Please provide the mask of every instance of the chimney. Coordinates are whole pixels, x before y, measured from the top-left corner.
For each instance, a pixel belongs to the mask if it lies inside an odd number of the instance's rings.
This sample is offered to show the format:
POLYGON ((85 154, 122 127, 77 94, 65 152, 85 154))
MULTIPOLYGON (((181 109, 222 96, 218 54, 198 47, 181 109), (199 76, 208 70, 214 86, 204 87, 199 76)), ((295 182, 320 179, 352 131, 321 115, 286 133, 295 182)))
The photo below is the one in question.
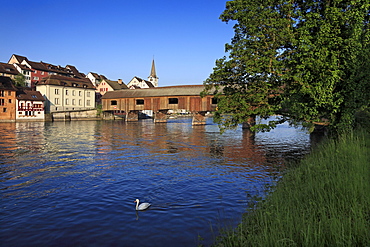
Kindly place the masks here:
POLYGON ((122 79, 118 79, 118 84, 122 84, 122 82, 123 84, 122 79))

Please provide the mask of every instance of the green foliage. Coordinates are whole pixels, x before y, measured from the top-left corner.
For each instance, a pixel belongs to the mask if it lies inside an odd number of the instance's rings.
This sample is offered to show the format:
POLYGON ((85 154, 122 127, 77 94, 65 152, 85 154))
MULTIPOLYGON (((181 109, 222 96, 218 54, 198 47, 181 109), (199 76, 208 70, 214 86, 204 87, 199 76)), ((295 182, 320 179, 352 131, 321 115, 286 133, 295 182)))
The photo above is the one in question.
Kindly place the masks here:
POLYGON ((15 86, 26 87, 27 85, 25 76, 23 74, 19 73, 19 74, 15 76, 14 80, 15 86))
POLYGON ((368 132, 350 132, 336 140, 329 139, 316 149, 297 166, 289 170, 271 193, 244 217, 242 222, 235 231, 224 234, 216 245, 221 246, 370 246, 370 211, 370 179, 370 137, 368 132))
POLYGON ((370 105, 370 90, 369 86, 370 70, 370 45, 369 16, 370 2, 366 0, 338 0, 330 1, 308 0, 294 0, 290 1, 274 0, 259 1, 251 0, 235 0, 226 2, 226 9, 220 17, 222 21, 235 23, 234 28, 235 34, 230 44, 226 44, 225 49, 228 55, 216 61, 216 66, 213 72, 205 82, 206 89, 204 93, 213 93, 218 100, 218 110, 215 115, 215 120, 225 128, 233 127, 244 122, 251 116, 258 115, 262 117, 277 114, 281 114, 292 122, 325 123, 337 131, 345 130, 353 126, 354 114, 358 108, 370 105))

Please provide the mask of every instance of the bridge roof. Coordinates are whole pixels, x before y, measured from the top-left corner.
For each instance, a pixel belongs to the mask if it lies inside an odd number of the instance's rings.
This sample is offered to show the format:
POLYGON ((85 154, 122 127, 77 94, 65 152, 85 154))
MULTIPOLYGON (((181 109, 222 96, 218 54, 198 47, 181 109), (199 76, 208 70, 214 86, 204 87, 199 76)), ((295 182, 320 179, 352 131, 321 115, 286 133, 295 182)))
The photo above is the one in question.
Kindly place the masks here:
POLYGON ((103 99, 129 98, 149 97, 172 96, 199 96, 204 89, 204 85, 188 85, 184 86, 177 86, 161 87, 141 89, 126 89, 106 92, 102 98, 103 99))

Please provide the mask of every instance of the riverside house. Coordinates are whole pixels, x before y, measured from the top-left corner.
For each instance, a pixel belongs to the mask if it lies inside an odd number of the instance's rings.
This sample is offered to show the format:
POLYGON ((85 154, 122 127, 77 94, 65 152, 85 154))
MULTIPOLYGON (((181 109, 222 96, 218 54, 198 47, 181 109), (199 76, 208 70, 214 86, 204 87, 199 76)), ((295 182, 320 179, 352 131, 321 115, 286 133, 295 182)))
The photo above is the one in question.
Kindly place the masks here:
POLYGON ((16 103, 16 93, 17 89, 16 88, 13 84, 11 78, 6 76, 0 76, 0 121, 11 121, 9 122, 15 121, 16 117, 16 113, 15 109, 16 103))
POLYGON ((47 113, 51 112, 94 109, 95 107, 95 88, 89 79, 85 78, 82 79, 69 77, 56 75, 50 75, 45 77, 36 83, 36 90, 39 91, 46 100, 45 103, 45 112, 47 113))
POLYGON ((16 121, 43 121, 45 120, 44 113, 44 103, 45 99, 44 98, 41 94, 40 92, 31 90, 30 88, 18 88, 17 92, 16 93, 17 97, 16 98, 16 111, 16 121))
POLYGON ((65 67, 59 65, 55 65, 48 63, 42 62, 35 62, 28 59, 27 57, 13 54, 7 63, 16 66, 18 70, 22 72, 27 78, 29 77, 30 82, 29 86, 33 89, 35 89, 35 85, 42 80, 42 78, 46 77, 50 75, 58 75, 68 77, 77 78, 81 79, 87 77, 83 73, 79 72, 74 66, 70 65, 66 65, 65 67))

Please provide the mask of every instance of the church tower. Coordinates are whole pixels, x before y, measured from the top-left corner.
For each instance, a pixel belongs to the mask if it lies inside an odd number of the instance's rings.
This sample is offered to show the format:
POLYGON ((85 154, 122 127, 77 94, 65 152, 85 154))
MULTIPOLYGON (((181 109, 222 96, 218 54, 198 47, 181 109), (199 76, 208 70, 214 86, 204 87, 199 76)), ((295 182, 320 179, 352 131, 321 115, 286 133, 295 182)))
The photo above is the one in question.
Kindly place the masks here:
POLYGON ((151 70, 151 72, 148 78, 148 82, 149 80, 153 85, 154 87, 158 87, 158 79, 159 79, 156 74, 154 59, 155 58, 153 58, 151 70))

